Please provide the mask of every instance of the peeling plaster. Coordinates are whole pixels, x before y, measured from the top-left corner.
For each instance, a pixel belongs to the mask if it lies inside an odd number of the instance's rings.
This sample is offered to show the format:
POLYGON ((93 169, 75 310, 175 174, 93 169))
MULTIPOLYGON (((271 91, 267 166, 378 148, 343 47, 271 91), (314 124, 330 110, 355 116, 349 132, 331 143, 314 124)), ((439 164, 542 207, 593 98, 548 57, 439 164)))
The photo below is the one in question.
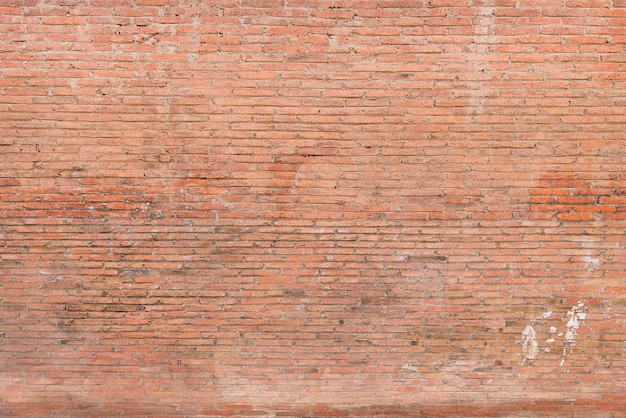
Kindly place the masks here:
POLYGON ((586 263, 589 270, 593 271, 600 263, 599 259, 593 258, 590 254, 586 254, 583 258, 584 263, 586 263))
POLYGON ((536 333, 534 329, 531 325, 527 325, 522 334, 522 348, 524 356, 522 363, 523 365, 527 360, 532 363, 537 357, 539 351, 537 342, 536 337, 536 333))
MULTIPOLYGON (((572 353, 577 344, 578 329, 584 324, 587 314, 584 301, 578 301, 567 313, 562 319, 565 323, 565 331, 558 332, 560 327, 550 325, 544 347, 540 347, 537 338, 537 331, 535 327, 539 324, 545 324, 544 321, 550 319, 554 314, 552 311, 548 310, 542 314, 541 318, 533 320, 526 326, 522 333, 521 339, 522 349, 522 366, 527 362, 533 363, 537 358, 540 352, 549 353, 555 348, 554 344, 557 342, 557 338, 563 340, 561 359, 560 366, 564 366, 568 355, 572 353)), ((624 350, 626 353, 626 341, 624 341, 624 350)))
MULTIPOLYGON (((552 325, 549 329, 549 334, 547 340, 546 338, 546 343, 549 344, 553 344, 555 341, 554 334, 556 334, 557 330, 557 328, 553 326, 552 325)), ((545 349, 544 347, 544 352, 549 352, 551 351, 550 347, 546 347, 545 349)))
MULTIPOLYGON (((566 360, 567 354, 572 352, 577 343, 576 339, 577 331, 580 326, 580 322, 585 320, 586 314, 584 311, 584 302, 579 301, 577 305, 573 306, 571 310, 567 314, 567 322, 566 326, 567 330, 564 335, 564 343, 562 357, 560 365, 563 366, 566 360)), ((559 333, 560 337, 564 333, 559 333)))

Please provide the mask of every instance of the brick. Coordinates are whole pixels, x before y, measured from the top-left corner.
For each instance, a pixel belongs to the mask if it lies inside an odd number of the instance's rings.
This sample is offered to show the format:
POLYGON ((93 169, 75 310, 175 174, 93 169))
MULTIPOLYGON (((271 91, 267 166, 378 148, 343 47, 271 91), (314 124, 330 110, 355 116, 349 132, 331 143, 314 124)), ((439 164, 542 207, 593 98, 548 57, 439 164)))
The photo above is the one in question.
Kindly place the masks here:
POLYGON ((140 0, 131 7, 119 1, 53 1, 45 4, 28 0, 0 6, 0 249, 0 366, 2 370, 0 416, 125 416, 440 416, 619 415, 624 408, 623 314, 625 186, 623 177, 624 143, 623 5, 619 0, 389 1, 218 0, 207 4, 186 1, 140 0), (579 321, 574 342, 564 338, 574 316, 579 321), (530 359, 533 337, 540 350, 530 359))

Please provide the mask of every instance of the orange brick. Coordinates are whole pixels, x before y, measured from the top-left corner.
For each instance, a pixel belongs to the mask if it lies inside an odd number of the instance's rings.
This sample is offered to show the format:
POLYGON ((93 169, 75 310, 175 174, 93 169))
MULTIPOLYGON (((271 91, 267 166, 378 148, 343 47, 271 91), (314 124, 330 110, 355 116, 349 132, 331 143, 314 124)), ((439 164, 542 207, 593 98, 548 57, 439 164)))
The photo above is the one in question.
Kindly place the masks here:
POLYGON ((0 7, 0 333, 0 415, 251 416, 516 416, 521 415, 618 416, 624 408, 624 346, 623 257, 626 184, 623 177, 624 143, 623 2, 618 0, 385 1, 219 0, 207 4, 174 0, 92 1, 81 4, 27 0, 0 7))

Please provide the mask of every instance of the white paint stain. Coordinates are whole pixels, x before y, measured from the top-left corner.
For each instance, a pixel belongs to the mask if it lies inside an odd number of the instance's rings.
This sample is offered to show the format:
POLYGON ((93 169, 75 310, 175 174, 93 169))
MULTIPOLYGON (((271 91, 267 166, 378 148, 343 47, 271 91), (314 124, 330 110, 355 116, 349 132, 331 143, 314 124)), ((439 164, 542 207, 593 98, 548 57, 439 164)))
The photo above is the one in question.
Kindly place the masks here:
POLYGON ((550 318, 553 313, 552 311, 549 311, 545 312, 542 316, 543 319, 547 319, 550 318))
POLYGON ((527 360, 532 363, 537 357, 539 351, 538 344, 536 338, 536 333, 534 329, 531 325, 527 325, 522 334, 522 349, 524 356, 522 362, 522 366, 527 360))
MULTIPOLYGON (((573 306, 571 310, 568 312, 567 317, 566 331, 564 335, 564 343, 562 357, 560 365, 563 366, 566 360, 568 352, 571 354, 577 343, 576 341, 577 331, 580 326, 580 321, 584 321, 586 314, 584 311, 584 302, 579 301, 577 305, 573 306)), ((559 336, 564 334, 559 333, 559 336)))

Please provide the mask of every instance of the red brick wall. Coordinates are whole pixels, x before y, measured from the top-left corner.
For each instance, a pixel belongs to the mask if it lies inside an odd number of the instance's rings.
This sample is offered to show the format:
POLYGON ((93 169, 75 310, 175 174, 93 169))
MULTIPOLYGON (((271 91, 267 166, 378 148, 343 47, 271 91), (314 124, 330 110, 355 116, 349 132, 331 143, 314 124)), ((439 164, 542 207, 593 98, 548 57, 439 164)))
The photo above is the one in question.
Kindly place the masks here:
POLYGON ((222 0, 209 2, 154 0, 5 0, 0 11, 0 414, 4 416, 254 415, 267 416, 620 416, 626 408, 626 174, 626 2, 622 0, 222 0))

